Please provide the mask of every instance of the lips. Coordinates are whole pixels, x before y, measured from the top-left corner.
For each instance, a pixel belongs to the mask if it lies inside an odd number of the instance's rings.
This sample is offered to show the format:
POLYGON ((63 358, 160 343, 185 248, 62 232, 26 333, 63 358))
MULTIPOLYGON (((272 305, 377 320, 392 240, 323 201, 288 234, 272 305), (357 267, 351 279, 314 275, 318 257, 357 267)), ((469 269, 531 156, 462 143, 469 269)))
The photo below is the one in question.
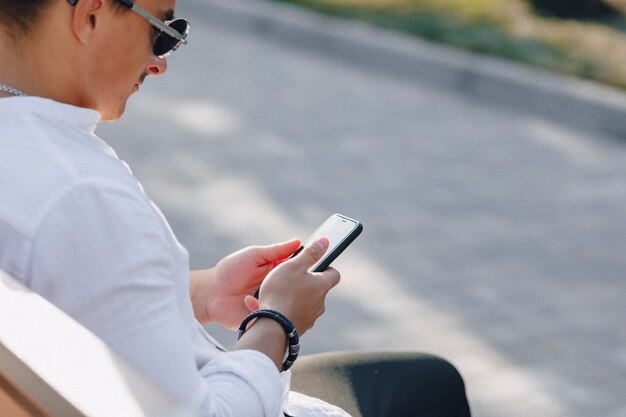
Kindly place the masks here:
POLYGON ((133 88, 133 92, 135 92, 139 91, 140 87, 143 83, 147 75, 148 74, 142 74, 142 75, 139 80, 139 82, 135 84, 133 88))

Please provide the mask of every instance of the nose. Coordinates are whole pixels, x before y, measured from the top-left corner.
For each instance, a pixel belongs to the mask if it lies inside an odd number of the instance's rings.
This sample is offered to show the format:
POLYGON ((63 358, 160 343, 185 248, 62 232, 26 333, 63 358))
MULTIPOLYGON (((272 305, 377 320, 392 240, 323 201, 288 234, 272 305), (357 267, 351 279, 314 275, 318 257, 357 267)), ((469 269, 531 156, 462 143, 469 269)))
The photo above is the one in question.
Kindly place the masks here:
POLYGON ((156 56, 152 55, 148 66, 147 71, 149 75, 160 75, 164 74, 167 70, 167 58, 160 58, 156 56))

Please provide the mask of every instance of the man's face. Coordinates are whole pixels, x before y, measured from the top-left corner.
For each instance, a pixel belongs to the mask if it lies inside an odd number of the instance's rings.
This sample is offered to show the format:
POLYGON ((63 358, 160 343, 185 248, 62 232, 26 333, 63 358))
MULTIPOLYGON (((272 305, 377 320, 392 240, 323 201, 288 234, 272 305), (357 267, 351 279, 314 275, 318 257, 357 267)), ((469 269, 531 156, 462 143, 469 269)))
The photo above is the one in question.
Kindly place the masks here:
MULTIPOLYGON (((167 68, 167 61, 153 55, 152 47, 158 31, 143 17, 129 10, 124 13, 119 13, 109 4, 108 9, 96 23, 100 25, 101 31, 90 51, 88 68, 90 68, 88 76, 92 107, 101 112, 103 120, 113 120, 121 117, 124 112, 128 98, 137 91, 146 76, 163 74, 167 68)), ((136 4, 161 20, 171 20, 176 0, 135 0, 136 4)))

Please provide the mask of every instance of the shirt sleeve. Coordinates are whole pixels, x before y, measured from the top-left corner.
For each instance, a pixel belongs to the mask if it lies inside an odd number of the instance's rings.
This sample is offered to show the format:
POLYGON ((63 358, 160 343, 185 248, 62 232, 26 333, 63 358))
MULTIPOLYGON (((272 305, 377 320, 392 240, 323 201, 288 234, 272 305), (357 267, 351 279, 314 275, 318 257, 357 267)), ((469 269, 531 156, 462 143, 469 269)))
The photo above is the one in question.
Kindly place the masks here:
POLYGON ((218 416, 275 417, 280 415, 282 390, 279 373, 269 358, 256 351, 212 352, 208 361, 197 364, 184 311, 189 308, 188 285, 177 285, 177 280, 189 280, 187 266, 187 276, 177 276, 173 258, 175 239, 171 236, 147 198, 139 192, 106 180, 95 180, 70 186, 46 209, 34 236, 30 269, 30 287, 48 299, 102 339, 106 343, 185 404, 200 410, 203 416, 218 416))

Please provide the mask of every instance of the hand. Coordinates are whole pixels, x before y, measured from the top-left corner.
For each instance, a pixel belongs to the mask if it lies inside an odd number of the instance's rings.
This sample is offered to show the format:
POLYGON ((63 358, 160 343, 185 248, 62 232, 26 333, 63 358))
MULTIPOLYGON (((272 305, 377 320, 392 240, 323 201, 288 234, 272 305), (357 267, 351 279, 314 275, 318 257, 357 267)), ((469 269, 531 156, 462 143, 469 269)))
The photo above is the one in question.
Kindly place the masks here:
MULTIPOLYGON (((294 323, 299 335, 303 335, 307 330, 313 326, 317 318, 324 313, 324 300, 329 290, 338 284, 340 277, 338 272, 331 268, 321 273, 308 273, 307 270, 319 260, 327 249, 329 244, 327 238, 322 238, 305 248, 300 254, 286 261, 271 271, 262 283, 260 290, 261 307, 280 311, 294 323)), ((234 346, 234 350, 245 349, 254 349, 267 355, 280 371, 285 352, 287 338, 279 324, 269 319, 261 318, 254 322, 234 346)))
POLYGON ((295 257, 286 261, 269 273, 260 288, 260 302, 261 308, 280 311, 292 321, 300 335, 305 333, 325 311, 324 301, 327 293, 340 282, 340 273, 331 267, 321 273, 307 273, 308 269, 317 262, 328 249, 329 241, 325 238, 321 238, 307 247, 295 257))
POLYGON ((243 249, 228 256, 222 260, 212 269, 193 273, 191 277, 190 291, 195 314, 199 321, 205 323, 211 321, 217 322, 230 329, 235 329, 250 311, 258 308, 258 302, 251 294, 255 293, 269 272, 295 252, 301 245, 300 240, 295 239, 290 241, 268 246, 254 246, 243 249))

